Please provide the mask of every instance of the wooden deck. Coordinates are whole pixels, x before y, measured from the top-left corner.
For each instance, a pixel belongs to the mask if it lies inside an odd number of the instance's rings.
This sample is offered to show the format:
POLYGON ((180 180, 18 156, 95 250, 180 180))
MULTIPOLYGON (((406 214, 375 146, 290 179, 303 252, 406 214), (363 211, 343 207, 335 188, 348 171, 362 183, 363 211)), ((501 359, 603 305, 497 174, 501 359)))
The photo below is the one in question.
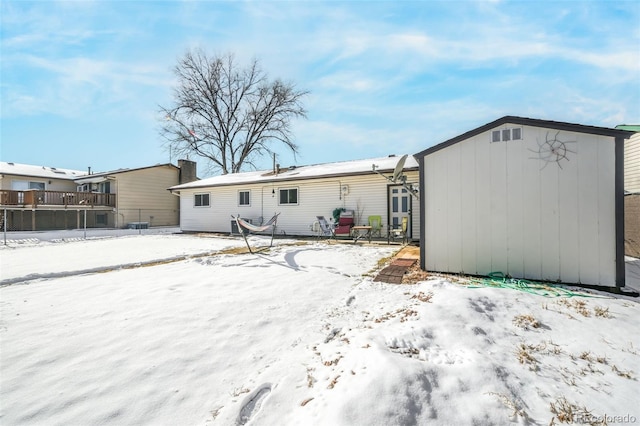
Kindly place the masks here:
POLYGON ((0 208, 29 208, 33 209, 44 208, 66 208, 70 207, 77 208, 116 207, 116 194, 88 192, 32 190, 18 191, 20 190, 0 190, 0 208))

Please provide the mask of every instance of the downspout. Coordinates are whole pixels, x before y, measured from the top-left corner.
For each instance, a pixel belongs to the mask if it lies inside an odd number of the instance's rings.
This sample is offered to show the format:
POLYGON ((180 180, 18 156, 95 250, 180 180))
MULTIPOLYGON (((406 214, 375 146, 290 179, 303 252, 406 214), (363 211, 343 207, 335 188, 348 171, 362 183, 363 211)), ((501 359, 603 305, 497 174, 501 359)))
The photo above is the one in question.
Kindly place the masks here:
MULTIPOLYGON (((264 219, 264 191, 265 185, 261 186, 261 211, 260 213, 262 218, 264 219)), ((275 160, 275 155, 274 158, 275 160)))

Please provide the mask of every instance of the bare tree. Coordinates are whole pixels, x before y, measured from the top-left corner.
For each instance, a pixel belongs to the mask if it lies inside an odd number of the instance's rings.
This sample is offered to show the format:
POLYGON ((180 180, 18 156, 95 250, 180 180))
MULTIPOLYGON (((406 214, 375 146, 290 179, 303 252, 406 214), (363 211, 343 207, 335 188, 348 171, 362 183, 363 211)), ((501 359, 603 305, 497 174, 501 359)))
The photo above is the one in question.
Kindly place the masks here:
POLYGON ((224 174, 239 172, 244 165, 255 168, 254 161, 264 155, 274 153, 270 145, 274 142, 281 142, 294 153, 298 154, 298 147, 293 141, 290 127, 292 118, 307 116, 301 100, 308 92, 297 90, 294 85, 277 79, 271 82, 257 60, 253 59, 248 67, 242 68, 237 65, 232 54, 210 57, 201 50, 187 51, 173 70, 178 80, 173 96, 174 107, 160 107, 165 120, 162 125, 161 133, 173 154, 185 156, 192 154, 207 159, 212 167, 219 170, 224 174))

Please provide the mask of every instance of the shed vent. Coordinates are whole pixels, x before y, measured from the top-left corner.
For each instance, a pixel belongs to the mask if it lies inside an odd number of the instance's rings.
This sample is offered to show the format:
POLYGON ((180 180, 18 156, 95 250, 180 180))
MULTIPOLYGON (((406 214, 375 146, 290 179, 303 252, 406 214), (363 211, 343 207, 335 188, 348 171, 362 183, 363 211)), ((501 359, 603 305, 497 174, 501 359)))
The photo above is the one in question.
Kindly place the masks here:
POLYGON ((503 142, 511 140, 522 140, 522 128, 507 128, 509 129, 493 130, 491 133, 491 142, 499 142, 503 141, 503 142))

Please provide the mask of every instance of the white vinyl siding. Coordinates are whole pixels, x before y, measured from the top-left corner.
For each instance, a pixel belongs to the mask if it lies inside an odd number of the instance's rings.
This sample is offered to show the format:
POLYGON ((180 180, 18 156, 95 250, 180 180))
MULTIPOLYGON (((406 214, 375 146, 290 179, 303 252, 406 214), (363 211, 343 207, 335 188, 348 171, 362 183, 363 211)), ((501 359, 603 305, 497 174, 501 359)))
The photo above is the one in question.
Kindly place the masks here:
POLYGON ((499 271, 512 276, 531 279, 614 286, 615 282, 615 226, 614 195, 615 181, 614 140, 610 137, 562 131, 558 136, 570 150, 568 158, 557 162, 538 158, 539 144, 556 136, 557 131, 524 126, 521 140, 511 140, 505 143, 494 143, 491 130, 425 156, 423 175, 425 191, 420 202, 425 211, 425 265, 427 270, 485 275, 499 271))
MULTIPOLYGON (((193 207, 193 194, 204 192, 204 188, 184 189, 180 190, 181 210, 181 227, 182 231, 230 232, 230 218, 239 214, 257 224, 265 222, 279 211, 277 233, 289 235, 313 235, 311 227, 317 216, 322 215, 329 221, 335 208, 341 207, 356 211, 356 224, 366 224, 369 215, 380 215, 384 226, 383 233, 387 232, 388 210, 387 199, 388 183, 384 178, 376 174, 330 178, 322 178, 282 182, 220 186, 206 188, 215 202, 210 209, 198 209, 193 207), (298 205, 279 205, 279 189, 294 188, 298 189, 298 205), (238 211, 238 192, 240 188, 244 190, 250 190, 252 195, 251 206, 238 211), (344 194, 341 188, 348 184, 348 193, 344 194)), ((419 238, 419 202, 414 198, 412 217, 413 239, 419 238)), ((418 171, 406 172, 409 182, 418 182, 418 171)))
POLYGON ((625 191, 633 193, 640 193, 640 133, 635 133, 630 139, 625 141, 624 150, 625 167, 624 186, 625 191))

